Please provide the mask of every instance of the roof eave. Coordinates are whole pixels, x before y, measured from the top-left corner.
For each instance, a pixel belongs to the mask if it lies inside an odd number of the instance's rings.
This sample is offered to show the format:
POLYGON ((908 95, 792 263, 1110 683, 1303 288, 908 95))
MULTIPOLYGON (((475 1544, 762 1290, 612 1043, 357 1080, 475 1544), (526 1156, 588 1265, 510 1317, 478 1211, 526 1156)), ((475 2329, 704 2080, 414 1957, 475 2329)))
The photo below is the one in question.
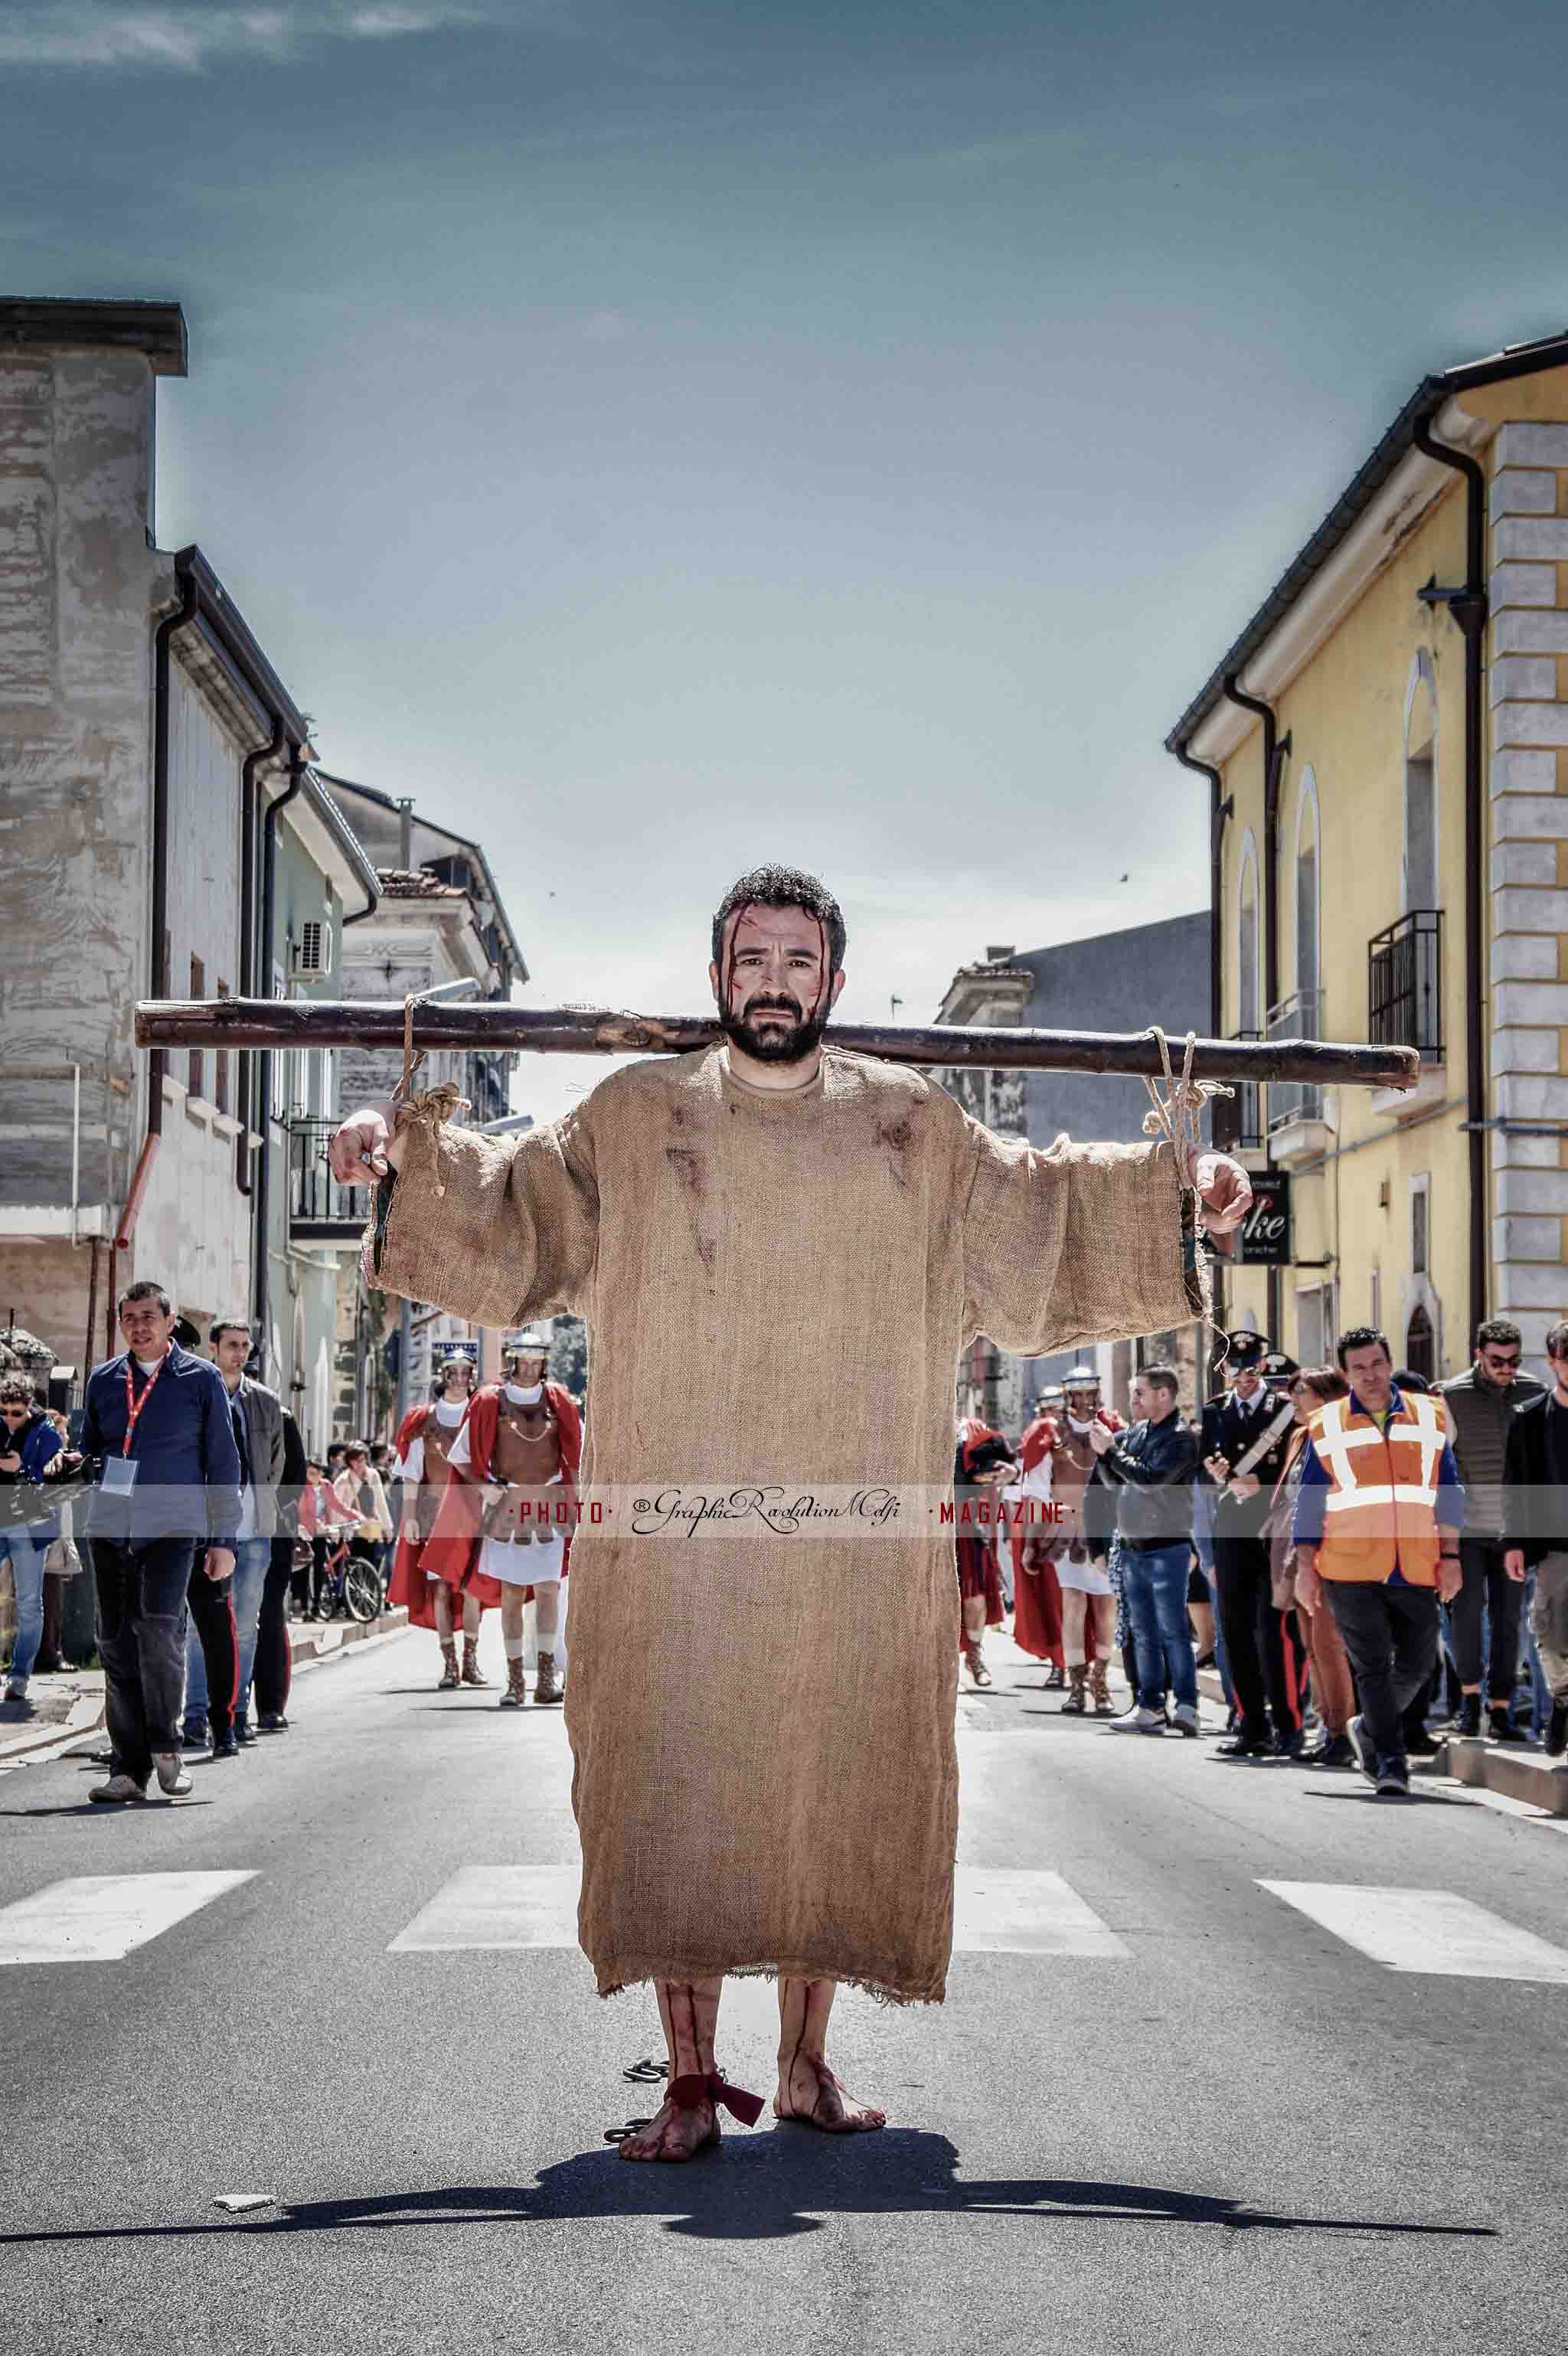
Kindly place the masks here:
POLYGON ((1568 363, 1568 332, 1424 378, 1347 487, 1276 584, 1164 740, 1165 749, 1175 755, 1188 748, 1200 725, 1224 699, 1225 679, 1240 674, 1255 658, 1322 569, 1335 554, 1414 445, 1417 424, 1430 424, 1457 393, 1568 363))

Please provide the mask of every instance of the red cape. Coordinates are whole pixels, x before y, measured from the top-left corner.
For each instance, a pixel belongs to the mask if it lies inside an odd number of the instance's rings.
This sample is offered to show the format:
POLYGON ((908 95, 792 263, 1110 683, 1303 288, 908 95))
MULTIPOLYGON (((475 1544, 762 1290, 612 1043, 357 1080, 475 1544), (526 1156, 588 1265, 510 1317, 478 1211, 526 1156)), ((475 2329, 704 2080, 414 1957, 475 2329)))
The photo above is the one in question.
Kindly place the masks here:
MULTIPOLYGON (((1028 1655, 1066 1669, 1061 1587, 1053 1564, 1040 1561, 1032 1575, 1023 1568, 1025 1541, 1030 1537, 1049 1538, 1051 1531, 1043 1526, 1022 1523, 1009 1530, 1014 1574, 1014 1642, 1028 1655)), ((1058 1444, 1061 1432, 1053 1416, 1042 1412, 1026 1430, 1019 1445, 1020 1472, 1034 1469, 1058 1444)), ((1115 1430, 1123 1429, 1121 1419, 1112 1410, 1104 1409, 1104 1419, 1115 1430)))
MULTIPOLYGON (((403 1525, 411 1514, 414 1492, 411 1484, 405 1492, 392 1571, 388 1587, 388 1603, 407 1608, 411 1625, 432 1629, 436 1626, 432 1583, 427 1572, 434 1567, 430 1558, 430 1540, 421 1547, 410 1544, 403 1525)), ((400 1459, 414 1439, 422 1437, 432 1410, 430 1403, 420 1403, 410 1408, 398 1430, 395 1444, 400 1459)), ((459 1577, 445 1582, 475 1595, 482 1610, 499 1604, 501 1590, 496 1581, 475 1575, 471 1583, 459 1577)))
MULTIPOLYGON (((470 1464, 455 1471, 443 1494, 432 1534, 422 1551, 424 1571, 480 1598, 482 1605, 501 1601, 502 1587, 477 1569, 481 1541, 482 1484, 488 1481, 497 1430, 502 1385, 485 1386, 472 1398, 464 1427, 468 1432, 470 1464)), ((581 1421, 575 1399, 562 1386, 547 1381, 543 1388, 559 1424, 562 1475, 562 1501, 570 1508, 574 1502, 581 1453, 581 1421)), ((570 1569, 570 1534, 566 1536, 562 1576, 570 1569)))

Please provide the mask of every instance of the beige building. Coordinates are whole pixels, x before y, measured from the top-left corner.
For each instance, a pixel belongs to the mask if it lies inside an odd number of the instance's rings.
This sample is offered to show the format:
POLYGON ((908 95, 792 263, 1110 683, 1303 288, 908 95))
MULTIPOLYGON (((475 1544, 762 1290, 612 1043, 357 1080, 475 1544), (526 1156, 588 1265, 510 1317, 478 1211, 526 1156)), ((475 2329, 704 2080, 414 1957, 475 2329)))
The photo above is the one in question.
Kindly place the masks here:
POLYGON ((1403 1042, 1421 1053, 1421 1084, 1410 1094, 1293 1085, 1243 1091, 1231 1109, 1232 1135, 1255 1166, 1291 1172, 1295 1196, 1292 1265, 1277 1272, 1238 1270, 1228 1280, 1232 1321, 1264 1328, 1302 1361, 1321 1360, 1350 1323, 1384 1326, 1398 1358, 1438 1377, 1467 1364, 1475 1323, 1489 1312, 1515 1316, 1538 1362, 1548 1325, 1568 1310, 1563 1226, 1568 1219, 1568 337, 1555 337, 1425 378, 1170 731, 1167 748, 1211 780, 1217 1027, 1236 1035, 1403 1042))

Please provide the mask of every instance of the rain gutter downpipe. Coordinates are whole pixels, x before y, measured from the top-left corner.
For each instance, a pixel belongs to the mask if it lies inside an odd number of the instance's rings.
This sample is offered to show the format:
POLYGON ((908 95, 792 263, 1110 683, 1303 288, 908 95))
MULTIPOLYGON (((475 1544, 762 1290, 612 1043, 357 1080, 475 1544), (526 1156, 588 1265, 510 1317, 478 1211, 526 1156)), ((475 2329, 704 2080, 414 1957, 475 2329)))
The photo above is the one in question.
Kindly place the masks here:
POLYGON ((1291 737, 1278 738, 1276 715, 1270 704, 1241 689, 1238 674, 1232 672, 1223 680, 1223 693, 1230 701, 1259 717, 1262 721, 1264 775, 1264 1029, 1279 1001, 1278 907, 1278 821, 1279 788, 1285 755, 1291 750, 1291 737))
MULTIPOLYGON (((155 998, 167 996, 171 986, 167 938, 171 641, 175 633, 194 619, 197 605, 197 584, 187 575, 180 575, 180 605, 158 623, 154 638, 154 754, 151 838, 150 956, 151 994, 155 998)), ((164 1104, 163 1083, 167 1059, 166 1050, 154 1050, 149 1056, 144 1133, 124 1205, 110 1248, 108 1288, 112 1302, 117 1290, 116 1253, 129 1247, 152 1165, 161 1142, 164 1104)))
MULTIPOLYGON (((1268 1035, 1279 997, 1278 885, 1278 818, 1279 787, 1285 756, 1290 749, 1290 736, 1279 739, 1275 712, 1270 704, 1242 689, 1237 672, 1229 672, 1223 680, 1223 693, 1230 701, 1261 718, 1263 735, 1264 798, 1264 1006, 1261 1012, 1264 1035, 1268 1035)), ((1281 1268, 1271 1265, 1267 1271, 1269 1332, 1276 1345, 1283 1318, 1283 1280, 1281 1268)))
POLYGON ((1222 843, 1224 822, 1233 810, 1233 798, 1223 798, 1223 781, 1219 768, 1190 755, 1188 739, 1183 739, 1174 747, 1176 759, 1183 766, 1209 779, 1211 789, 1211 1036, 1221 1036, 1222 1012, 1222 843))
MULTIPOLYGON (((255 850, 257 776, 262 766, 275 763, 285 752, 286 732, 283 715, 274 715, 271 742, 246 754, 241 771, 241 857, 240 961, 240 996, 254 995, 260 960, 256 901, 255 850)), ((240 1132, 236 1141, 236 1183, 242 1195, 252 1197, 250 1136, 258 1129, 253 1118, 253 1057, 250 1051, 240 1051, 235 1098, 241 1113, 240 1132)))
POLYGON ((1434 440, 1427 419, 1413 427, 1413 441, 1424 454, 1464 477, 1467 487, 1467 576, 1463 588, 1444 598, 1465 640, 1465 876, 1467 1120, 1469 1142, 1469 1339, 1487 1316, 1489 1267, 1487 1204, 1485 1041, 1483 1014, 1484 859, 1483 747, 1485 721, 1484 632, 1488 614, 1485 561, 1486 477, 1477 459, 1434 440))
MULTIPOLYGON (((271 1082, 273 1050, 262 1050, 257 1056, 258 1116, 264 1142, 258 1162, 254 1194, 256 1235, 253 1320, 257 1330, 257 1346, 264 1370, 268 1362, 269 1338, 271 1082)), ((307 766, 305 746, 289 745, 289 783, 283 793, 267 806, 262 823, 261 916, 258 946, 259 958, 269 957, 273 935, 275 900, 276 830, 279 815, 303 790, 307 766)))
MULTIPOLYGON (((180 605, 158 623, 154 642, 155 719, 151 860, 151 995, 166 999, 171 990, 167 937, 171 667, 170 643, 175 633, 196 618, 198 600, 197 584, 187 573, 179 577, 180 605)), ((162 1134, 163 1081, 167 1061, 167 1050, 155 1050, 149 1055, 146 1130, 149 1139, 162 1134)))

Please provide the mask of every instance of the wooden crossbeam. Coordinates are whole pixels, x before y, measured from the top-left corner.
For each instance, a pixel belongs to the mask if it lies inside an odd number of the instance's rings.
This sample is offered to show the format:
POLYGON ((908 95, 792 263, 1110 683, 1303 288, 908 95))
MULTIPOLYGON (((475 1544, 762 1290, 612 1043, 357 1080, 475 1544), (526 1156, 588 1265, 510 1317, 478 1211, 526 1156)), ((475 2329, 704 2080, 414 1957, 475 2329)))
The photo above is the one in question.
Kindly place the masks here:
MULTIPOLYGON (((530 1009, 507 1002, 437 1001, 415 1006, 411 1033, 417 1048, 565 1054, 678 1054, 707 1046, 721 1036, 715 1016, 659 1016, 588 1008, 530 1009)), ((406 1012, 402 1001, 224 999, 141 1002, 135 1010, 135 1041, 144 1048, 313 1049, 347 1046, 402 1048, 406 1012)), ((1159 1078, 1163 1071, 1157 1042, 1147 1034, 1002 1027, 833 1024, 824 1044, 913 1066, 1113 1073, 1159 1078)), ((1198 1039, 1193 1055, 1194 1076, 1232 1083, 1296 1082, 1408 1090, 1421 1076, 1420 1054, 1413 1047, 1282 1039, 1256 1041, 1198 1039)), ((1172 1066, 1180 1070, 1186 1033, 1168 1033, 1172 1066)))

